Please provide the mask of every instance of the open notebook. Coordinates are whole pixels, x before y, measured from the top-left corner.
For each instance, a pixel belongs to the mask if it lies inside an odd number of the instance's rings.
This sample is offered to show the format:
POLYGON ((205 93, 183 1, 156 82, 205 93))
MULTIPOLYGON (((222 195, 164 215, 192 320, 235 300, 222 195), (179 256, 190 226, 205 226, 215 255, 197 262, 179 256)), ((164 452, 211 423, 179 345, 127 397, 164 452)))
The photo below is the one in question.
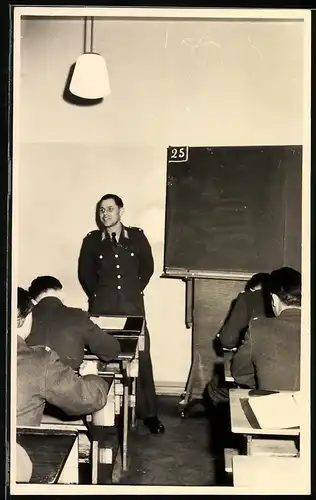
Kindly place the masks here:
POLYGON ((296 427, 300 427, 300 404, 301 396, 300 392, 292 393, 281 392, 273 394, 261 396, 249 397, 248 402, 259 424, 262 429, 279 429, 296 427))

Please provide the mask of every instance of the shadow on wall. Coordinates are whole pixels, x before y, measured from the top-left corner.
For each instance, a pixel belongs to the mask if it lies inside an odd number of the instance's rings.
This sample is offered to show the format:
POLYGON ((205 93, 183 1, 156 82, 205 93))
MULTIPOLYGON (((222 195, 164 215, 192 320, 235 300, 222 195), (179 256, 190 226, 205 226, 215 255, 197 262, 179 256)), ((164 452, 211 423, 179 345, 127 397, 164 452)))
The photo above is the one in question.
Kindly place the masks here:
POLYGON ((103 100, 103 98, 93 99, 87 99, 81 98, 71 93, 70 89, 69 89, 71 81, 74 71, 75 67, 75 63, 73 63, 70 68, 70 69, 66 82, 63 94, 63 98, 67 103, 79 106, 92 106, 101 103, 103 100))

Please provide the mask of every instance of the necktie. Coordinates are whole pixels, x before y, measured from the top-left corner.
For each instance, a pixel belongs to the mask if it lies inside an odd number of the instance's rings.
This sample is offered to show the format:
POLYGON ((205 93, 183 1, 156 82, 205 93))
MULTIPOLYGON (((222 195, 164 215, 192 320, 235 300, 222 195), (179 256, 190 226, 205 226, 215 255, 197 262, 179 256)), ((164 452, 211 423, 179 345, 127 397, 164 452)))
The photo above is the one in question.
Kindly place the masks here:
POLYGON ((111 234, 111 239, 112 243, 116 246, 117 244, 116 237, 116 233, 114 232, 112 233, 111 234))

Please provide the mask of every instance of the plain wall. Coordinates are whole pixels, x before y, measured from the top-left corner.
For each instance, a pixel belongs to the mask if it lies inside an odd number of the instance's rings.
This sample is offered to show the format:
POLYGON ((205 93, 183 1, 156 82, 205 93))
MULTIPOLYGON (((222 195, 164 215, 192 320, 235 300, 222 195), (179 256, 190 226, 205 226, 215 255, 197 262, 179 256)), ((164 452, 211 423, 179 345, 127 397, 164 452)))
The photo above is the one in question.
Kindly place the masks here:
POLYGON ((82 239, 88 231, 94 229, 94 211, 97 200, 108 191, 122 195, 126 208, 125 223, 142 227, 151 242, 155 260, 155 273, 145 293, 148 325, 151 333, 155 382, 184 385, 187 378, 191 357, 191 332, 185 328, 185 289, 182 280, 160 279, 163 270, 166 151, 169 145, 209 146, 232 145, 283 145, 303 144, 303 24, 298 22, 242 22, 122 20, 95 20, 95 50, 103 55, 107 61, 112 93, 96 106, 84 107, 72 105, 62 98, 69 70, 83 48, 83 20, 27 19, 22 20, 21 61, 21 75, 14 75, 20 82, 19 141, 19 165, 12 165, 16 182, 15 200, 18 213, 18 282, 26 288, 34 277, 41 274, 54 274, 64 283, 68 305, 86 308, 86 298, 77 280, 77 261, 82 239))

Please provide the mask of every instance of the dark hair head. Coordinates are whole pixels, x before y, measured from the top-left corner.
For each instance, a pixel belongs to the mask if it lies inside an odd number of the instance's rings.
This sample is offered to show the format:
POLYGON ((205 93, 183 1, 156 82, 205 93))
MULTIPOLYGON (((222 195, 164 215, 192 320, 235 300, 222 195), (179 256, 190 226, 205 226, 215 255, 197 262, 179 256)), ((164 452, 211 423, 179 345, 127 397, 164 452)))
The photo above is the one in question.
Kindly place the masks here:
POLYGON ((33 280, 28 290, 30 295, 33 299, 35 299, 41 294, 49 290, 61 290, 63 287, 61 283, 57 278, 50 276, 40 276, 33 280))
POLYGON ((301 306, 301 273, 293 268, 287 267, 282 267, 271 272, 269 282, 269 289, 270 293, 275 293, 283 303, 288 306, 301 306))
POLYGON ((248 281, 245 286, 245 291, 249 291, 254 288, 260 285, 262 288, 265 287, 270 277, 269 273, 260 272, 253 275, 248 281))
POLYGON ((18 317, 19 319, 24 321, 24 320, 28 315, 31 311, 33 307, 33 303, 30 294, 24 289, 18 286, 17 291, 17 303, 18 317))
POLYGON ((123 202, 121 198, 118 195, 109 193, 102 196, 103 197, 99 200, 98 204, 101 204, 101 202, 109 199, 113 199, 118 208, 123 208, 123 202))
POLYGON ((96 210, 95 217, 96 223, 99 229, 102 230, 104 229, 102 222, 101 224, 100 215, 100 206, 102 202, 109 199, 113 199, 115 203, 119 209, 123 208, 124 205, 122 200, 118 195, 109 193, 104 195, 103 195, 101 199, 98 202, 96 206, 96 210))

